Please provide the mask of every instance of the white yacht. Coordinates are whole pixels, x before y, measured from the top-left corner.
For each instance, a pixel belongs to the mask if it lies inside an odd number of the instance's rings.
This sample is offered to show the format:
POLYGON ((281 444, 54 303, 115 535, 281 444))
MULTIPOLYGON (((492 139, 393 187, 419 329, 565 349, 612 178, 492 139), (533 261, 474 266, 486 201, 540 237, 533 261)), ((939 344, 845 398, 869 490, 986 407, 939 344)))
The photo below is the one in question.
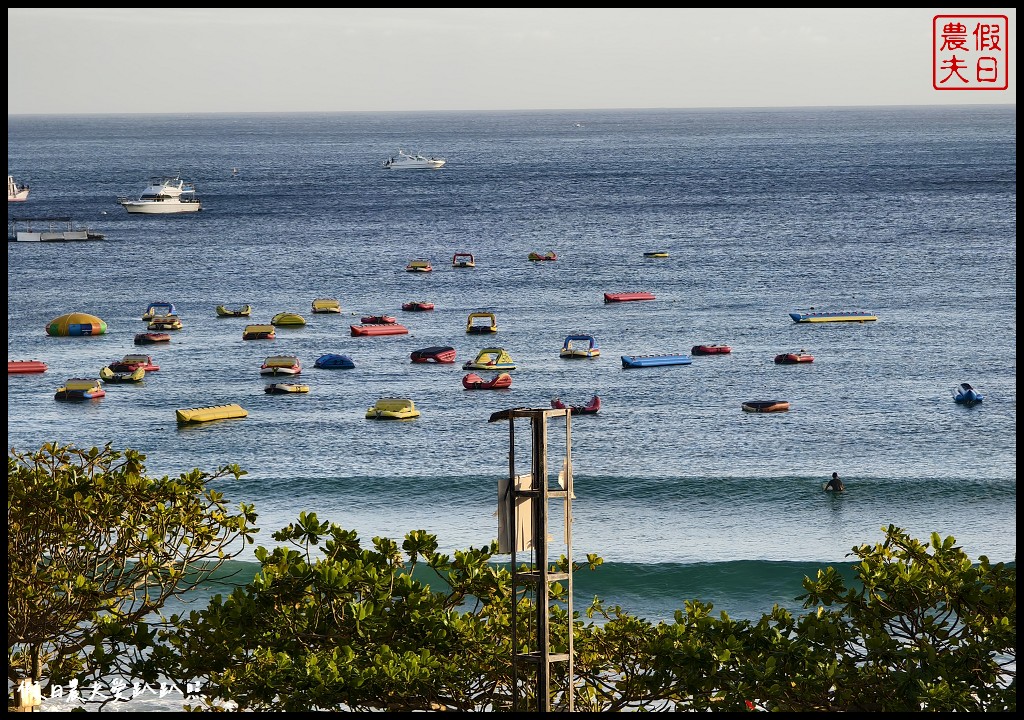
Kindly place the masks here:
POLYGON ((23 185, 19 185, 15 180, 12 175, 8 174, 8 202, 23 202, 27 200, 30 190, 29 186, 23 185))
POLYGON ((162 214, 198 212, 201 208, 201 201, 195 194, 195 189, 192 183, 183 181, 180 177, 160 177, 152 178, 149 184, 137 199, 122 197, 117 201, 130 213, 162 214))
POLYGON ((383 162, 383 167, 387 169, 438 169, 442 167, 446 164, 446 160, 442 158, 428 157, 418 153, 408 153, 399 148, 397 155, 391 157, 383 162))

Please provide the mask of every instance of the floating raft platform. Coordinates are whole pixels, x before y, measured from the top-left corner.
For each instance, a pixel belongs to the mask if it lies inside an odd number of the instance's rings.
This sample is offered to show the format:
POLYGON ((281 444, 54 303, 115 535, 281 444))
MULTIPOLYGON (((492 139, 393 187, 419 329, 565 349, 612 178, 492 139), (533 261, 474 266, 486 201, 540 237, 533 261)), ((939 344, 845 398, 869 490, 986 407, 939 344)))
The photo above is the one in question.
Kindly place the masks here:
POLYGON ((48 368, 47 364, 42 361, 36 360, 8 360, 8 370, 9 374, 25 374, 42 373, 46 372, 48 368))
POLYGON ((408 328, 398 323, 374 323, 372 324, 359 324, 350 326, 351 334, 354 337, 392 335, 409 334, 408 328))
POLYGON ((181 424, 190 423, 200 423, 223 419, 244 418, 248 416, 248 412, 237 404, 228 404, 224 405, 175 410, 177 422, 181 424))
POLYGON ((812 308, 805 310, 795 310, 789 314, 793 321, 799 323, 849 322, 858 322, 877 321, 878 317, 872 312, 860 310, 819 311, 812 308))
POLYGON ((604 293, 604 302, 609 303, 633 301, 647 301, 656 299, 654 294, 646 291, 636 291, 632 292, 620 292, 604 293))
POLYGON ((621 360, 623 368, 632 368, 662 366, 675 365, 690 365, 692 362, 692 358, 684 354, 667 354, 665 355, 621 356, 621 360))

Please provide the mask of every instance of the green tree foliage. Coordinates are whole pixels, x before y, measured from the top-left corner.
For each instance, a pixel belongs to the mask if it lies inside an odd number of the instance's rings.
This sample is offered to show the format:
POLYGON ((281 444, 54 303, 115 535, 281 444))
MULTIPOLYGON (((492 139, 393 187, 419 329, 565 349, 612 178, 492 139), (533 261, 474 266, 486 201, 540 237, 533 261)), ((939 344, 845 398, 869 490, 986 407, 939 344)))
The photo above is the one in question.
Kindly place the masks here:
MULTIPOLYGON (((168 598, 188 594, 252 540, 255 511, 245 504, 233 515, 209 482, 245 474, 234 465, 209 474, 195 470, 176 478, 149 479, 139 453, 45 445, 38 453, 9 455, 8 527, 9 680, 49 678, 55 684, 116 676, 147 682, 165 679, 200 687, 203 707, 235 706, 244 710, 523 711, 537 707, 529 671, 513 664, 513 654, 530 651, 535 609, 528 586, 514 586, 509 564, 498 561, 497 545, 440 555, 435 536, 418 529, 401 542, 378 537, 365 549, 355 533, 306 513, 272 536, 281 546, 255 549, 261 570, 250 583, 210 599, 206 608, 164 620, 158 612, 168 598)), ((803 582, 804 613, 796 617, 778 605, 756 620, 735 620, 708 604, 689 600, 670 622, 651 623, 598 599, 573 616, 574 672, 570 682, 567 662, 553 665, 552 707, 565 710, 569 696, 579 711, 1014 711, 1016 707, 1016 565, 969 559, 951 537, 917 541, 890 525, 881 543, 852 548, 853 587, 831 566, 803 582)), ((557 654, 568 649, 567 587, 551 585, 550 649, 557 654)), ((602 559, 590 555, 575 571, 599 571, 602 559)), ((564 556, 551 569, 567 570, 564 556)))
POLYGON ((35 453, 9 452, 8 463, 8 681, 46 679, 53 685, 124 670, 139 653, 146 653, 156 633, 150 621, 169 598, 187 594, 253 541, 255 513, 251 506, 241 505, 237 513, 230 513, 221 494, 207 487, 215 479, 245 475, 237 466, 226 466, 212 474, 194 470, 175 478, 150 478, 145 473, 144 455, 129 449, 122 453, 107 447, 84 450, 48 443, 35 453))
POLYGON ((973 563, 950 537, 931 536, 930 543, 920 543, 890 525, 882 543, 853 548, 860 561, 855 568, 862 587, 848 590, 832 567, 819 572, 815 581, 805 580, 805 605, 837 606, 835 611, 808 616, 797 630, 810 643, 821 638, 825 647, 839 651, 835 665, 835 688, 832 702, 848 709, 875 711, 930 709, 950 712, 1006 711, 1015 709, 1016 592, 1015 565, 991 564, 986 556, 973 563))
POLYGON ((436 538, 421 531, 408 532, 401 550, 393 540, 374 537, 372 549, 363 549, 355 533, 318 520, 317 515, 302 513, 297 522, 276 533, 273 539, 291 544, 274 550, 256 549, 263 570, 250 584, 225 598, 214 596, 207 609, 179 619, 178 630, 165 636, 168 644, 151 658, 163 673, 182 682, 203 682, 211 701, 230 701, 247 710, 370 709, 404 710, 471 709, 507 703, 507 669, 509 653, 510 575, 506 569, 489 564, 492 552, 472 549, 449 557, 436 553, 436 538), (445 591, 433 592, 418 576, 426 573, 445 591))
MULTIPOLYGON (((986 711, 1015 709, 1015 565, 972 563, 950 537, 921 544, 891 525, 882 544, 853 548, 860 587, 846 588, 841 575, 829 566, 804 582, 806 614, 797 618, 777 606, 757 621, 735 621, 706 603, 688 602, 671 623, 650 623, 595 599, 584 615, 574 617, 574 676, 570 688, 564 664, 554 666, 553 693, 562 710, 568 691, 581 711, 728 711, 986 711)), ((520 672, 520 707, 512 708, 511 581, 507 566, 494 563, 495 546, 456 553, 454 559, 436 552, 436 538, 420 530, 407 534, 401 552, 394 541, 374 537, 372 549, 363 549, 354 533, 305 514, 273 537, 292 546, 257 550, 263 568, 252 583, 178 621, 152 662, 180 682, 200 682, 209 705, 230 702, 245 710, 522 710, 537 707, 520 672)), ((565 651, 567 626, 563 586, 554 586, 550 628, 553 652, 565 651)), ((517 638, 529 638, 530 600, 520 589, 517 638)), ((590 570, 602 564, 600 558, 589 557, 590 570)))
POLYGON ((932 536, 930 544, 913 540, 897 527, 888 526, 883 543, 854 547, 856 587, 847 589, 843 576, 831 566, 804 580, 803 606, 809 611, 797 618, 777 606, 756 621, 734 621, 724 613, 712 618, 712 606, 689 601, 673 622, 652 625, 623 614, 619 608, 603 612, 608 622, 577 637, 578 669, 584 689, 584 710, 628 709, 738 711, 748 708, 793 712, 800 711, 1013 711, 1016 705, 1016 565, 991 564, 985 556, 974 564, 950 537, 932 536))

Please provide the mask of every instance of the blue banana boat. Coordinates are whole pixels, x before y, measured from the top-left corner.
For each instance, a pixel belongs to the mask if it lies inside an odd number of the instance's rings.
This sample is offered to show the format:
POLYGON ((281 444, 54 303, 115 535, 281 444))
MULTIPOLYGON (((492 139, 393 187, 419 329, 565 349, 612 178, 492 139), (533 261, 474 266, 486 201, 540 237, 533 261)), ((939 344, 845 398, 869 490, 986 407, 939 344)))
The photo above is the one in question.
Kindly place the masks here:
POLYGON ((681 354, 665 354, 663 355, 625 355, 621 356, 621 360, 623 368, 634 368, 660 366, 675 365, 688 365, 692 363, 692 359, 689 355, 681 354))
POLYGON ((953 391, 953 397, 955 402, 961 404, 972 405, 983 401, 984 396, 980 393, 968 383, 960 383, 953 391))

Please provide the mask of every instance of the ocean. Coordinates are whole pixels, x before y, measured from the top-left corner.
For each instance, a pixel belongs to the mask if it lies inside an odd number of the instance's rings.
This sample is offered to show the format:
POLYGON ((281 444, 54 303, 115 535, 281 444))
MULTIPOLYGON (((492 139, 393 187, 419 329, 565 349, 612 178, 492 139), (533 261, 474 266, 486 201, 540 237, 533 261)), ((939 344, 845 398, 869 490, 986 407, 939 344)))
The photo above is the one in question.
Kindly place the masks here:
POLYGON ((918 538, 952 535, 970 556, 1016 562, 1016 177, 1015 106, 808 109, 82 116, 8 116, 9 173, 32 188, 28 202, 8 205, 10 217, 70 217, 107 237, 96 243, 8 243, 8 357, 46 361, 43 375, 9 375, 8 447, 28 452, 47 442, 141 450, 152 476, 238 463, 249 475, 217 484, 232 502, 255 503, 262 545, 304 510, 358 532, 364 542, 421 528, 437 535, 442 551, 484 546, 497 537, 497 481, 509 471, 509 423, 488 421, 493 412, 515 407, 547 408, 555 397, 578 406, 599 395, 600 413, 570 418, 574 482, 572 553, 604 557, 603 567, 574 576, 578 610, 596 596, 652 621, 667 620, 691 598, 711 603, 734 618, 757 618, 777 604, 800 613, 801 579, 830 564, 852 576, 852 547, 880 542, 890 523, 918 538), (160 367, 139 384, 108 385, 106 398, 80 403, 56 402, 53 391, 69 377, 98 377, 101 368, 128 353, 149 353, 160 367), (115 199, 140 193, 150 177, 176 174, 195 183, 203 211, 184 215, 128 215, 115 199), (462 364, 487 346, 504 348, 517 364, 507 390, 464 390, 462 364), (259 367, 268 355, 298 355, 309 394, 267 395, 259 367), (184 325, 166 345, 134 346, 152 302, 173 302, 184 325), (714 342, 733 347, 730 355, 694 356, 691 365, 624 369, 619 356, 683 353, 714 342), (101 337, 48 337, 44 326, 68 311, 94 314, 109 325, 101 337), (231 403, 245 407, 248 418, 178 427, 174 410, 231 403), (798 324, 787 313, 809 307, 873 311, 875 322, 798 324), (367 420, 365 410, 383 396, 413 399, 422 416, 406 423, 367 420), (395 314, 410 334, 352 338, 349 327, 365 315, 395 314), (399 148, 447 158, 441 170, 397 171, 381 167, 399 148), (268 323, 277 312, 299 312, 307 325, 278 328, 275 340, 242 340, 245 323, 268 323), (558 353, 570 334, 591 334, 602 352, 597 358, 565 360, 558 353), (429 346, 454 346, 456 364, 411 364, 410 352, 429 346), (749 414, 740 405, 750 399, 786 399, 789 412, 749 414), (494 312, 497 334, 466 334, 468 314, 494 312), (951 390, 968 381, 986 397, 972 408, 953 403, 951 390), (313 362, 325 353, 348 354, 355 368, 321 371, 313 362), (605 304, 604 292, 651 291, 653 301, 605 304), (251 303, 251 318, 218 318, 216 305, 251 303), (775 365, 775 354, 811 352, 813 364, 775 365), (311 302, 337 297, 342 314, 312 314, 311 302), (846 482, 845 494, 821 491, 834 470, 846 482), (455 253, 473 253, 475 268, 453 268, 455 253), (405 272, 412 259, 428 259, 433 273, 405 272), (435 303, 431 312, 402 311, 412 300, 435 303), (556 262, 530 262, 529 253, 550 251, 556 262))

